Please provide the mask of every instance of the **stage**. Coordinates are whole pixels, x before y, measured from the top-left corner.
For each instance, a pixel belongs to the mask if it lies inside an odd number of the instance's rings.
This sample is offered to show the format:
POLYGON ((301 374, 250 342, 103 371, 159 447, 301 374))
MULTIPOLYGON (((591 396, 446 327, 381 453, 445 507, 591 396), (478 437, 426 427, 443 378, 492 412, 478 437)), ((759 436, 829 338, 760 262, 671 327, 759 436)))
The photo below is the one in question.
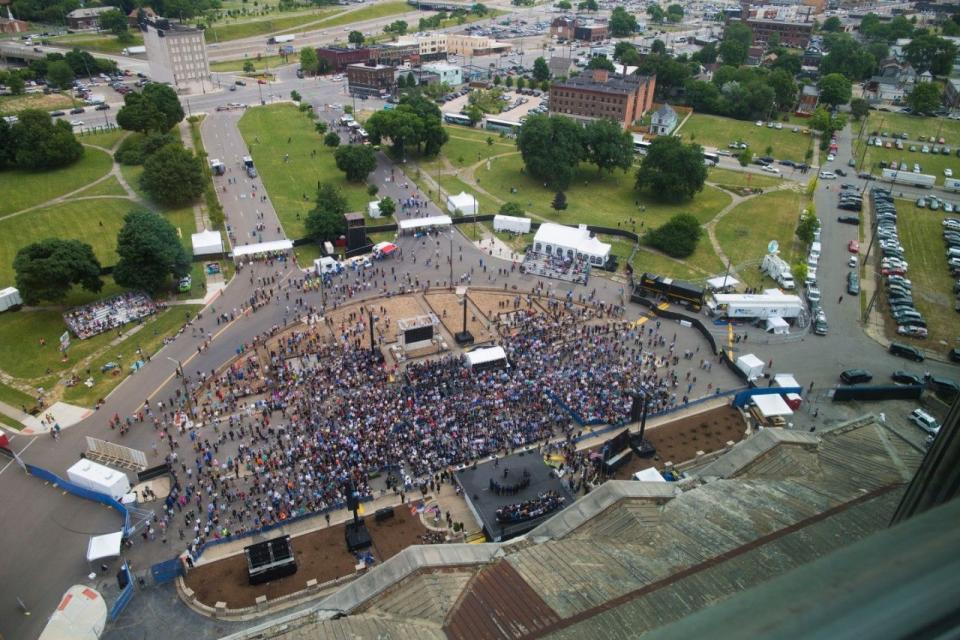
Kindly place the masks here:
POLYGON ((531 453, 519 453, 500 459, 496 464, 492 461, 478 464, 476 468, 467 467, 455 473, 455 478, 462 488, 468 505, 481 524, 488 539, 496 542, 510 539, 527 532, 573 503, 574 497, 534 449, 531 453), (499 523, 495 517, 498 508, 536 498, 541 492, 554 491, 565 498, 564 506, 538 518, 512 523, 499 523), (524 484, 523 488, 512 494, 498 495, 489 488, 491 479, 503 486, 513 486, 524 484), (529 472, 529 485, 523 482, 523 471, 529 472), (505 469, 509 473, 504 477, 505 469))

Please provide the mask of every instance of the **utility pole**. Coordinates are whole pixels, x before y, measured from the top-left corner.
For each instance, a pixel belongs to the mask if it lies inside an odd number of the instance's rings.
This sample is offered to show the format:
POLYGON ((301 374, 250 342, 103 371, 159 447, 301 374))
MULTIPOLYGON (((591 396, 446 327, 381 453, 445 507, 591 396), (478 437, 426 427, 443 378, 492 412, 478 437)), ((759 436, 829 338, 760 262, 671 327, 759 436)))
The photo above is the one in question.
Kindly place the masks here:
POLYGON ((168 356, 167 359, 176 364, 177 366, 176 372, 181 381, 189 415, 192 421, 193 415, 193 407, 185 375, 183 368, 182 361, 168 356))

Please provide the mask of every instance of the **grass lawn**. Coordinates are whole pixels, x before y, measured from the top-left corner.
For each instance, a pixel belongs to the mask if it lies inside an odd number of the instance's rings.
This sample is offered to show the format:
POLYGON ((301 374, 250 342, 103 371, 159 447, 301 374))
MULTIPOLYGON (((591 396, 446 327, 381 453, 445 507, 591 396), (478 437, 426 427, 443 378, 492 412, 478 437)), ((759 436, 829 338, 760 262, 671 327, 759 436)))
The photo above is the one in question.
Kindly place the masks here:
POLYGON ((895 161, 899 163, 906 162, 911 171, 914 163, 920 165, 920 173, 936 176, 936 185, 944 185, 944 169, 949 168, 953 171, 954 176, 960 176, 960 157, 955 156, 957 147, 951 147, 951 154, 947 155, 927 153, 925 154, 920 151, 922 143, 904 143, 905 149, 900 151, 895 148, 889 149, 866 145, 864 140, 858 148, 858 161, 866 146, 866 154, 863 161, 864 169, 878 176, 882 175, 882 168, 878 165, 882 161, 890 162, 895 161), (913 152, 909 151, 910 144, 915 144, 919 150, 913 152))
POLYGON ((140 187, 140 178, 142 175, 144 169, 142 165, 122 165, 121 163, 120 168, 121 174, 129 186, 145 201, 150 201, 140 187))
POLYGON ((242 72, 245 64, 248 60, 253 62, 256 72, 265 71, 267 67, 274 69, 285 64, 298 63, 298 56, 292 55, 286 58, 279 56, 267 56, 260 59, 252 58, 245 58, 214 62, 209 63, 211 71, 220 72, 242 72))
POLYGON ((293 14, 279 14, 273 17, 265 18, 261 17, 247 18, 228 24, 216 24, 207 29, 206 38, 208 44, 239 39, 272 33, 294 30, 307 23, 332 16, 342 11, 338 9, 301 12, 293 14))
MULTIPOLYGON (((315 25, 311 25, 311 30, 323 30, 333 27, 347 25, 357 22, 392 16, 414 11, 416 9, 403 1, 388 1, 365 6, 355 11, 343 12, 329 19, 325 19, 315 25)), ((424 12, 428 16, 434 14, 431 12, 424 12)))
POLYGON ((25 425, 24 425, 9 417, 4 414, 0 413, 0 424, 7 427, 18 431, 23 429, 25 425))
MULTIPOLYGON (((701 280, 708 274, 692 269, 688 263, 675 261, 661 254, 648 251, 641 248, 635 256, 632 264, 637 275, 646 272, 687 280, 701 280)), ((705 240, 701 240, 701 246, 705 240)))
POLYGON ((301 268, 305 268, 313 264, 313 261, 320 258, 322 254, 319 245, 311 243, 309 244, 298 246, 294 248, 294 253, 301 268))
MULTIPOLYGON (((99 398, 103 398, 116 386, 120 383, 125 375, 130 375, 130 366, 143 356, 137 355, 137 349, 141 349, 143 354, 154 354, 162 347, 164 337, 175 333, 184 323, 186 313, 193 315, 203 307, 197 305, 183 305, 173 307, 155 315, 146 321, 142 329, 119 344, 93 359, 89 366, 90 375, 94 380, 94 386, 89 388, 82 384, 66 389, 63 397, 64 401, 82 406, 92 406, 99 398), (116 362, 122 365, 124 372, 117 376, 101 373, 100 369, 106 362, 116 362)), ((87 378, 85 370, 77 373, 83 381, 87 378)), ((174 366, 171 362, 170 369, 172 373, 174 366)))
POLYGON ((119 128, 114 129, 98 133, 89 133, 83 134, 78 137, 82 143, 102 147, 108 149, 112 149, 121 140, 129 134, 129 132, 119 128))
POLYGON ((118 199, 100 199, 91 201, 68 201, 49 207, 34 210, 28 213, 0 220, 0 281, 12 281, 14 277, 12 262, 18 250, 28 244, 53 237, 81 240, 91 245, 102 265, 113 265, 116 261, 116 236, 122 225, 124 215, 137 208, 136 204, 128 200, 118 199))
POLYGON ((498 213, 500 206, 497 202, 486 195, 475 190, 459 178, 452 175, 440 175, 440 183, 444 201, 441 208, 446 212, 446 198, 451 195, 456 195, 463 192, 473 195, 477 201, 479 215, 490 215, 498 213))
POLYGON ((707 181, 713 183, 724 186, 737 187, 751 187, 764 188, 777 185, 782 182, 782 178, 779 178, 751 173, 718 168, 710 168, 708 174, 707 181))
POLYGON ((741 270, 740 277, 752 286, 759 286, 762 280, 758 267, 770 240, 776 239, 780 244, 781 256, 792 265, 795 248, 795 231, 798 218, 805 201, 804 195, 791 191, 778 191, 752 198, 739 205, 720 220, 716 227, 716 236, 723 251, 731 260, 733 266, 741 270))
POLYGON ((75 197, 106 196, 128 196, 126 191, 115 176, 111 176, 106 179, 79 192, 75 197))
MULTIPOLYGON (((929 136, 943 137, 946 144, 954 148, 960 148, 960 121, 950 120, 946 118, 941 118, 882 112, 870 112, 864 130, 864 136, 870 136, 873 132, 902 133, 907 133, 910 141, 914 142, 918 141, 920 136, 931 137, 929 136)), ((854 123, 854 133, 859 133, 859 125, 854 123)))
POLYGON ((26 109, 39 109, 45 111, 62 110, 74 107, 75 100, 67 95, 59 93, 51 93, 46 95, 42 93, 30 93, 16 96, 10 95, 0 96, 0 115, 14 114, 26 109))
POLYGON ((76 190, 108 173, 112 165, 112 158, 108 153, 87 147, 81 160, 65 168, 43 172, 31 172, 15 170, 0 171, 0 216, 40 204, 54 198, 76 190))
POLYGON ((0 383, 0 401, 4 402, 18 409, 25 405, 28 409, 32 407, 36 399, 32 396, 6 384, 0 383))
POLYGON ((554 193, 537 180, 521 172, 522 160, 519 155, 492 159, 490 171, 483 167, 476 173, 480 186, 503 201, 517 201, 528 211, 549 220, 567 224, 583 223, 613 227, 632 218, 644 221, 647 225, 660 226, 676 213, 691 213, 702 223, 706 222, 731 201, 731 196, 719 189, 707 186, 690 202, 675 204, 660 203, 634 190, 633 174, 617 171, 613 173, 598 173, 594 166, 582 165, 575 180, 566 192, 568 208, 558 215, 550 206, 554 193), (637 201, 646 211, 638 210, 637 201), (511 188, 515 188, 517 193, 511 193, 511 188))
POLYGON ((765 155, 768 147, 772 147, 772 155, 778 159, 789 159, 795 161, 804 161, 807 149, 812 147, 812 137, 801 132, 793 132, 793 126, 785 123, 782 129, 767 128, 766 126, 758 127, 751 121, 743 121, 717 116, 701 114, 693 114, 678 132, 686 143, 692 141, 707 147, 713 147, 725 150, 732 141, 745 141, 755 155, 765 155))
MULTIPOLYGON (((449 135, 449 140, 442 148, 441 155, 447 158, 451 165, 457 168, 464 168, 475 164, 479 161, 487 159, 493 156, 517 151, 516 145, 507 139, 502 139, 497 135, 491 132, 482 132, 464 127, 452 126, 444 126, 449 135), (487 143, 488 138, 494 141, 492 145, 487 143)), ((420 163, 427 170, 434 172, 438 164, 438 159, 420 163)))
POLYGON ((61 46, 71 46, 91 51, 113 54, 121 54, 124 48, 143 45, 143 37, 135 31, 130 31, 134 39, 127 43, 121 43, 115 36, 102 34, 71 34, 51 39, 53 44, 61 46))
MULTIPOLYGON (((914 300, 917 308, 926 317, 930 337, 926 340, 916 340, 917 346, 927 346, 943 352, 960 344, 960 324, 954 305, 953 280, 948 271, 942 234, 941 220, 956 214, 945 214, 941 211, 934 212, 927 209, 918 209, 913 201, 899 200, 898 205, 898 228, 907 259, 910 265, 909 276, 913 283, 914 300)), ((898 336, 897 341, 909 341, 913 339, 898 336)))
POLYGON ((335 165, 333 150, 323 145, 310 119, 292 105, 282 104, 247 109, 240 121, 239 128, 248 146, 275 209, 288 237, 296 239, 305 235, 304 219, 314 205, 317 182, 330 182, 342 189, 350 211, 365 211, 370 198, 366 192, 366 185, 346 182, 344 175, 335 165), (284 154, 289 154, 290 162, 283 162, 284 154), (309 157, 313 150, 317 151, 316 158, 309 157))

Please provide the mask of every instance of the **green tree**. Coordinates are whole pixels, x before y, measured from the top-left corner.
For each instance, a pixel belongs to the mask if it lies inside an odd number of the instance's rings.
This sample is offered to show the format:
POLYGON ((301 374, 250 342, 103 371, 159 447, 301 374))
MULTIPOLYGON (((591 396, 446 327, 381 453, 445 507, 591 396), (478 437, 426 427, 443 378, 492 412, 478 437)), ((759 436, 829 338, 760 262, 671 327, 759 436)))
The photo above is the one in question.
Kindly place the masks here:
POLYGON ((613 73, 616 69, 616 68, 613 62, 604 56, 595 56, 590 59, 587 66, 588 69, 603 69, 613 73))
POLYGON ((255 73, 255 67, 254 63, 250 60, 246 60, 243 64, 243 72, 248 73, 255 73))
POLYGON ((652 4, 647 7, 646 12, 653 22, 658 23, 663 23, 666 19, 666 14, 660 6, 656 4, 652 4))
POLYGON ((611 35, 615 37, 625 37, 633 35, 636 31, 638 27, 637 21, 634 15, 628 12, 622 7, 619 6, 614 8, 609 19, 608 27, 611 35))
POLYGON ((869 111, 869 104, 864 98, 855 98, 850 101, 850 111, 853 118, 859 121, 868 115, 869 111))
POLYGON ((175 144, 163 147, 144 161, 144 171, 141 177, 141 185, 153 201, 166 206, 180 207, 195 201, 204 191, 206 184, 200 159, 195 156, 192 151, 175 144))
POLYGON ((564 11, 568 11, 572 9, 572 3, 567 0, 559 0, 555 5, 558 10, 564 11))
POLYGON ((469 118, 471 126, 475 126, 483 120, 484 113, 477 104, 469 104, 464 110, 464 114, 469 118))
POLYGON ((535 59, 533 67, 533 78, 536 80, 541 82, 550 78, 550 72, 549 67, 545 59, 542 56, 535 59))
POLYGON ((380 212, 383 216, 388 218, 393 216, 396 210, 396 203, 391 197, 386 196, 379 200, 379 208, 380 212))
POLYGON ((513 76, 509 75, 506 78, 505 82, 505 86, 509 88, 513 88, 514 84, 513 76))
POLYGON ((20 169, 32 171, 48 170, 66 166, 75 162, 83 156, 84 150, 74 135, 70 124, 62 120, 54 122, 50 115, 44 111, 30 109, 19 112, 19 120, 9 128, 13 144, 12 148, 15 165, 20 169))
MULTIPOLYGON (((300 67, 305 75, 316 75, 319 67, 319 59, 314 48, 309 46, 301 48, 299 55, 300 67)), ((244 66, 244 71, 248 73, 252 72, 254 69, 246 70, 246 63, 244 66)))
POLYGON ((907 59, 919 74, 928 70, 933 74, 939 76, 946 76, 951 72, 957 48, 951 41, 931 35, 927 34, 914 37, 904 50, 907 59))
POLYGON ((506 202, 500 206, 498 213, 502 215, 514 216, 521 217, 525 215, 525 211, 520 203, 512 202, 506 202))
POLYGON ((821 26, 820 29, 825 32, 839 32, 843 31, 843 26, 842 22, 837 16, 832 16, 827 18, 821 26))
POLYGON ((315 122, 314 126, 317 133, 322 136, 326 133, 328 128, 328 124, 324 121, 320 120, 320 121, 315 122))
POLYGON ((840 114, 834 115, 826 108, 820 105, 814 112, 808 122, 810 127, 821 132, 821 148, 826 148, 834 131, 842 130, 848 120, 845 114, 840 114))
POLYGON ((103 283, 100 277, 101 266, 90 245, 79 241, 50 238, 25 246, 18 251, 13 262, 13 267, 16 275, 15 282, 26 304, 34 305, 43 300, 51 302, 61 302, 75 285, 79 284, 86 290, 97 293, 102 289, 103 283))
POLYGON ((115 9, 100 14, 99 20, 99 26, 102 30, 111 32, 114 36, 120 36, 128 32, 128 22, 127 17, 122 11, 115 9))
POLYGON ((684 9, 682 5, 678 4, 672 4, 667 7, 666 14, 667 12, 667 18, 670 22, 677 23, 682 22, 684 15, 684 9))
POLYGON ((584 0, 578 3, 579 10, 584 11, 588 11, 595 12, 599 10, 599 6, 596 0, 584 0))
POLYGON ((362 32, 355 30, 351 30, 348 35, 348 42, 357 46, 358 48, 364 44, 365 38, 362 32))
POLYGON ((0 117, 0 169, 4 169, 15 164, 16 149, 16 145, 13 132, 9 123, 0 117))
POLYGON ((698 192, 702 190, 708 172, 703 161, 703 148, 697 144, 683 144, 678 138, 661 136, 655 139, 651 144, 636 175, 636 189, 646 190, 659 199, 669 202, 679 202, 691 199, 698 192))
POLYGON ((151 83, 143 88, 142 92, 131 92, 126 94, 124 98, 124 106, 117 112, 117 122, 123 129, 142 132, 157 131, 166 132, 184 119, 185 113, 174 90, 170 86, 158 83, 151 83))
POLYGON ((805 245, 809 246, 814 241, 814 235, 820 224, 816 214, 807 208, 800 217, 796 231, 796 235, 805 245))
POLYGON ((851 82, 841 74, 833 73, 825 76, 821 78, 819 83, 820 97, 820 101, 830 106, 835 107, 848 103, 852 95, 852 89, 851 82))
POLYGON ((718 51, 716 43, 710 42, 699 50, 699 51, 693 54, 692 59, 697 62, 704 65, 709 65, 715 63, 718 57, 718 51))
POLYGON ((347 180, 354 182, 363 181, 376 168, 376 157, 373 148, 367 145, 346 145, 337 148, 334 155, 337 168, 345 173, 347 180))
POLYGON ((648 230, 644 237, 644 242, 675 258, 686 258, 694 253, 698 242, 702 234, 702 229, 694 216, 687 213, 682 213, 673 216, 663 225, 658 228, 648 230))
POLYGON ((388 25, 383 28, 384 32, 391 35, 396 36, 404 35, 407 31, 408 25, 405 21, 401 20, 397 20, 388 25))
POLYGON ((65 61, 60 60, 50 63, 47 67, 46 77, 48 82, 52 87, 57 88, 64 89, 70 86, 74 80, 75 76, 73 71, 65 61))
POLYGON ((119 258, 113 272, 114 279, 120 286, 136 289, 142 289, 153 294, 160 292, 167 284, 169 277, 181 278, 190 273, 190 259, 179 238, 175 227, 162 216, 148 211, 135 211, 125 215, 124 224, 117 237, 117 251, 119 258))
POLYGON ((496 74, 493 78, 493 82, 494 86, 500 86, 502 82, 501 76, 497 75, 496 74))
POLYGON ((932 82, 917 83, 911 91, 906 97, 907 104, 912 108, 914 114, 920 115, 933 113, 942 106, 941 97, 941 91, 939 86, 932 82))
POLYGON ((748 166, 752 160, 753 155, 749 148, 744 148, 739 151, 736 155, 738 161, 741 166, 744 167, 748 166))
POLYGON ((521 77, 518 77, 516 84, 517 89, 520 90, 525 88, 526 86, 526 82, 525 78, 521 77))
POLYGON ((798 89, 792 75, 781 69, 775 69, 769 75, 767 81, 767 85, 774 90, 776 107, 780 111, 790 111, 796 102, 798 89))
POLYGON ((293 89, 290 93, 291 99, 295 102, 301 102, 302 98, 301 94, 297 91, 293 89))
POLYGON ((749 26, 741 22, 736 22, 728 25, 724 32, 723 38, 718 50, 721 57, 724 63, 733 66, 739 66, 744 64, 747 58, 748 50, 752 43, 753 35, 749 26))
POLYGON ((666 45, 661 39, 657 38, 651 43, 650 54, 657 56, 665 56, 667 52, 666 51, 666 45))
POLYGON ((819 71, 823 75, 838 73, 852 80, 862 80, 868 78, 874 71, 877 61, 861 44, 845 33, 838 33, 825 36, 825 45, 830 52, 822 58, 819 71))
POLYGON ((489 10, 487 6, 478 2, 471 5, 470 12, 475 15, 479 16, 483 16, 489 14, 489 10))
POLYGON ((325 146, 337 148, 340 144, 340 138, 338 134, 333 131, 329 131, 324 137, 323 142, 325 146))
POLYGON ((557 214, 566 209, 567 209, 568 205, 566 197, 563 191, 557 191, 551 203, 551 208, 553 208, 557 214))
POLYGON ((346 223, 343 215, 347 210, 347 201, 338 188, 328 183, 322 183, 318 189, 316 205, 307 216, 305 222, 307 236, 318 241, 335 240, 346 231, 346 223))
POLYGON ((598 119, 590 122, 584 127, 582 134, 584 149, 584 158, 589 162, 597 166, 599 171, 611 171, 616 168, 627 170, 632 166, 634 157, 632 136, 621 128, 620 123, 607 119, 598 119))
POLYGON ((22 95, 25 90, 25 82, 23 78, 19 73, 14 72, 9 74, 6 80, 6 85, 12 95, 22 95))
POLYGON ((583 154, 582 131, 581 127, 571 119, 560 116, 551 117, 541 114, 529 116, 522 126, 517 138, 517 143, 527 172, 532 176, 545 182, 548 187, 558 191, 565 190, 570 184, 583 154))

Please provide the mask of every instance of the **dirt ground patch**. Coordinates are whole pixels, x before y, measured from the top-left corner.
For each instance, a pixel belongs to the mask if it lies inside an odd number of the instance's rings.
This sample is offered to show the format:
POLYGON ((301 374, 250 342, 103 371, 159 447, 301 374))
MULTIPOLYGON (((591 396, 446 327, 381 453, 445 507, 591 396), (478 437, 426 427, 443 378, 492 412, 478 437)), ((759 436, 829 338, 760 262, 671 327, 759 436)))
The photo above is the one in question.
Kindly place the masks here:
POLYGON ((709 453, 725 448, 728 441, 738 442, 744 438, 746 426, 739 412, 731 406, 725 406, 702 413, 686 417, 646 430, 645 438, 657 449, 656 457, 647 459, 634 455, 624 466, 617 470, 614 479, 630 479, 633 474, 645 468, 654 467, 663 471, 665 462, 671 462, 675 465, 694 459, 698 451, 709 453))
POLYGON ((362 347, 369 348, 369 329, 366 325, 367 321, 367 310, 373 310, 376 319, 376 329, 380 343, 389 344, 397 342, 396 322, 401 319, 414 317, 426 314, 427 310, 413 294, 389 298, 379 298, 366 304, 356 303, 341 307, 328 313, 334 337, 339 341, 344 333, 355 331, 358 323, 362 322, 365 329, 361 332, 352 333, 354 339, 359 338, 362 347))
MULTIPOLYGON (((440 319, 446 329, 452 336, 460 331, 463 327, 463 309, 456 293, 430 293, 425 296, 426 301, 440 319)), ((479 311, 468 298, 467 319, 467 329, 473 336, 477 343, 487 342, 494 337, 493 331, 488 329, 488 323, 483 313, 479 311)))
MULTIPOLYGON (((269 601, 304 589, 308 580, 315 579, 321 583, 352 574, 358 561, 345 547, 345 526, 341 524, 293 538, 292 544, 298 563, 298 571, 294 575, 264 584, 250 586, 248 580, 246 558, 241 554, 195 568, 185 578, 186 585, 194 591, 199 601, 212 607, 218 602, 226 602, 231 609, 255 605, 256 596, 266 595, 269 601)), ((420 536, 428 532, 417 515, 411 515, 409 508, 398 506, 392 519, 378 524, 370 514, 365 520, 373 541, 372 553, 377 562, 382 562, 409 546, 421 543, 420 536)))

